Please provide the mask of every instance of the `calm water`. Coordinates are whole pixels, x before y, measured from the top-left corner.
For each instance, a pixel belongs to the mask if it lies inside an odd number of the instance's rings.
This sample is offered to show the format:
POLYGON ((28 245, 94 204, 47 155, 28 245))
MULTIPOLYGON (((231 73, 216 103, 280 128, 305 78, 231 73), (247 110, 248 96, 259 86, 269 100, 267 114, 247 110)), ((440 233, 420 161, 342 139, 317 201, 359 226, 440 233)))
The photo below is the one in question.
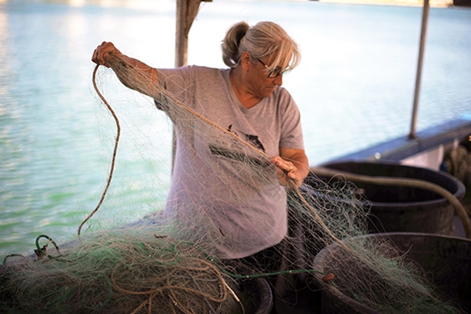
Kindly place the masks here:
MULTIPOLYGON (((103 40, 112 41, 124 52, 157 67, 173 67, 174 61, 175 5, 173 1, 71 1, 60 3, 0 1, 0 257, 13 253, 32 253, 37 235, 47 234, 59 243, 74 238, 80 223, 95 208, 106 182, 115 134, 115 124, 93 89, 91 52, 103 40)), ((189 63, 221 67, 220 42, 229 26, 241 19, 253 24, 261 20, 273 20, 282 25, 300 43, 303 55, 301 66, 284 78, 284 84, 294 96, 302 112, 307 152, 312 166, 384 141, 409 134, 422 8, 406 7, 328 4, 316 2, 270 2, 215 1, 203 4, 190 34, 189 63)), ((165 116, 155 110, 149 100, 122 88, 107 71, 99 71, 98 80, 121 119, 124 128, 113 185, 103 206, 91 221, 91 230, 136 219, 163 206, 169 182, 171 127, 165 116)), ((430 15, 418 123, 418 130, 439 124, 471 111, 471 9, 432 9, 430 15)))

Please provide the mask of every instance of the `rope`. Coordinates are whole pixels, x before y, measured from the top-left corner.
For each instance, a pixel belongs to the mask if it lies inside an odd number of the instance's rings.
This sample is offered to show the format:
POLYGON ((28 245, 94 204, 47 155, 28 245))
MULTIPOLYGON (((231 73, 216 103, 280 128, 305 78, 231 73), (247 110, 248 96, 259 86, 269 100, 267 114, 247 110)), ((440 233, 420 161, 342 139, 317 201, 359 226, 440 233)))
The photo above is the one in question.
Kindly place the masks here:
POLYGON ((99 202, 96 207, 84 220, 80 225, 78 229, 78 236, 80 239, 81 230, 83 226, 98 210, 103 202, 112 179, 114 170, 117 152, 121 131, 120 123, 118 118, 114 111, 102 94, 99 90, 96 83, 96 75, 99 65, 94 68, 92 79, 94 88, 97 93, 112 115, 116 123, 117 128, 117 132, 115 142, 115 144, 112 157, 111 166, 109 174, 106 185, 99 202))
POLYGON ((58 246, 54 240, 48 236, 43 234, 37 237, 35 242, 37 250, 36 250, 38 257, 44 256, 47 255, 46 251, 46 247, 47 245, 42 248, 41 248, 39 244, 39 240, 42 238, 45 238, 49 240, 55 247, 55 248, 59 254, 61 254, 58 246))
POLYGON ((152 301, 155 296, 159 294, 162 294, 167 291, 171 300, 171 304, 176 306, 187 314, 186 308, 179 302, 174 292, 179 290, 191 293, 195 295, 217 303, 223 303, 227 298, 227 286, 219 271, 216 266, 202 259, 196 258, 197 261, 202 264, 208 266, 204 268, 194 268, 174 267, 177 269, 184 269, 198 271, 204 271, 211 269, 216 275, 219 282, 220 282, 219 287, 221 289, 219 298, 216 298, 211 295, 200 290, 183 286, 177 286, 169 282, 169 280, 172 276, 172 272, 166 276, 167 285, 145 291, 135 291, 124 288, 118 285, 115 277, 118 269, 124 263, 122 263, 114 268, 111 274, 111 282, 114 289, 126 294, 138 296, 147 296, 149 297, 132 312, 136 313, 145 306, 148 305, 148 311, 151 312, 152 301))

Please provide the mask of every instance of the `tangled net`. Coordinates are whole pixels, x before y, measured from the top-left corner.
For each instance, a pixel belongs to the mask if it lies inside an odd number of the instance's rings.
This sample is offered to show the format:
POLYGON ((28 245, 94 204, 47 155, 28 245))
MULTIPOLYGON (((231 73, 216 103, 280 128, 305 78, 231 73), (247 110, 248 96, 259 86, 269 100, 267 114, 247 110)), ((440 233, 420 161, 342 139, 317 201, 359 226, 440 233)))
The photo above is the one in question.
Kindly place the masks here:
MULTIPOLYGON (((463 205, 466 211, 467 215, 471 215, 471 153, 470 148, 467 148, 464 143, 459 145, 455 148, 446 154, 444 160, 447 167, 447 172, 454 176, 464 184, 466 188, 466 193, 462 202, 463 205)), ((468 139, 468 147, 471 147, 471 134, 468 139)))
POLYGON ((103 313, 139 313, 140 311, 150 313, 224 313, 241 312, 240 298, 244 298, 240 291, 241 284, 227 276, 193 244, 174 241, 166 237, 156 236, 151 230, 117 230, 103 233, 76 243, 64 252, 53 251, 50 255, 44 249, 39 260, 27 258, 23 261, 9 262, 2 273, 2 310, 19 313, 63 313, 65 308, 70 313, 98 312, 103 313))
MULTIPOLYGON (((253 258, 241 260, 236 265, 216 259, 211 246, 212 241, 233 241, 229 230, 222 230, 207 224, 208 209, 198 207, 198 193, 188 210, 200 212, 201 217, 189 225, 177 220, 162 219, 159 213, 148 217, 140 224, 80 236, 82 227, 99 210, 111 182, 119 137, 119 121, 111 109, 118 127, 111 171, 107 185, 98 205, 78 228, 79 239, 59 251, 57 246, 53 255, 38 246, 37 258, 8 256, 0 273, 0 310, 11 313, 63 313, 65 309, 71 313, 257 313, 257 303, 261 297, 253 293, 262 285, 255 279, 297 273, 310 288, 310 274, 320 273, 312 268, 312 262, 319 251, 333 243, 337 244, 336 253, 331 256, 329 270, 320 274, 328 284, 336 286, 345 294, 381 313, 461 313, 461 308, 440 296, 431 283, 425 280, 417 265, 410 263, 389 244, 349 240, 366 234, 369 205, 353 183, 343 180, 324 181, 311 174, 308 181, 299 188, 292 184, 287 188, 290 231, 286 239, 276 246, 276 252, 281 258, 281 265, 277 264, 279 257, 257 255, 253 258), (205 225, 204 233, 195 230, 197 225, 205 225)), ((238 149, 243 166, 237 178, 217 177, 219 164, 209 164, 206 169, 192 169, 192 175, 198 175, 202 178, 217 179, 231 188, 232 195, 211 195, 223 203, 226 197, 245 200, 248 186, 256 193, 259 186, 265 186, 271 182, 273 174, 267 167, 271 158, 248 142, 205 118, 203 113, 195 112, 159 86, 153 86, 145 73, 133 68, 119 57, 114 56, 110 62, 114 71, 134 82, 133 87, 156 89, 150 93, 158 96, 157 103, 170 108, 168 114, 176 120, 184 121, 188 128, 179 127, 181 143, 187 149, 196 150, 194 138, 204 142, 208 137, 223 142, 230 142, 238 149)), ((252 224, 255 230, 268 222, 260 221, 254 222, 247 218, 243 223, 252 224)), ((296 283, 292 282, 291 289, 298 289, 296 283)), ((206 187, 202 181, 201 192, 206 187)))

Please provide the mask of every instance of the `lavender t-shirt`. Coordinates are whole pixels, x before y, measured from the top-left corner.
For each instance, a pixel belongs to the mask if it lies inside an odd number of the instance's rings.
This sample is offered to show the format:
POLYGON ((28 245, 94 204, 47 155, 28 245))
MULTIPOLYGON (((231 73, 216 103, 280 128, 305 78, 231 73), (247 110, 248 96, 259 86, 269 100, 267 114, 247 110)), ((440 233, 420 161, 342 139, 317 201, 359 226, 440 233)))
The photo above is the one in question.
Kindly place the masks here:
POLYGON ((227 259, 244 257, 279 243, 287 233, 287 209, 285 189, 277 182, 275 168, 266 157, 279 156, 279 148, 304 149, 299 110, 289 93, 283 87, 277 87, 269 98, 265 98, 255 106, 249 109, 244 108, 233 91, 229 78, 230 70, 193 66, 187 66, 175 69, 158 69, 160 85, 171 94, 171 100, 156 100, 157 107, 166 112, 174 123, 177 141, 173 178, 164 213, 168 220, 176 223, 173 236, 198 241, 209 254, 227 259))

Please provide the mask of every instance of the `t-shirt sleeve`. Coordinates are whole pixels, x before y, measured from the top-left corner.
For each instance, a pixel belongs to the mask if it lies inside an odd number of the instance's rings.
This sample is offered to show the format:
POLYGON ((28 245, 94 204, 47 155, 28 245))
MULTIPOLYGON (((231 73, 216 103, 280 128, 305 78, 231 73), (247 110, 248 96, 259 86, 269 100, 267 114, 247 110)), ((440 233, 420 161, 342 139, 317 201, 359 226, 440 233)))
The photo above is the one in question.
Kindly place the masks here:
POLYGON ((158 73, 159 83, 164 91, 159 99, 154 100, 157 108, 164 111, 172 118, 176 108, 171 107, 180 103, 190 107, 195 98, 194 84, 195 70, 193 66, 183 66, 183 67, 168 69, 157 69, 158 73))
POLYGON ((300 149, 304 150, 304 145, 301 121, 301 117, 299 109, 297 105, 292 97, 287 90, 281 88, 280 97, 280 104, 286 104, 281 106, 280 114, 281 126, 281 133, 280 142, 279 146, 285 148, 300 149))

